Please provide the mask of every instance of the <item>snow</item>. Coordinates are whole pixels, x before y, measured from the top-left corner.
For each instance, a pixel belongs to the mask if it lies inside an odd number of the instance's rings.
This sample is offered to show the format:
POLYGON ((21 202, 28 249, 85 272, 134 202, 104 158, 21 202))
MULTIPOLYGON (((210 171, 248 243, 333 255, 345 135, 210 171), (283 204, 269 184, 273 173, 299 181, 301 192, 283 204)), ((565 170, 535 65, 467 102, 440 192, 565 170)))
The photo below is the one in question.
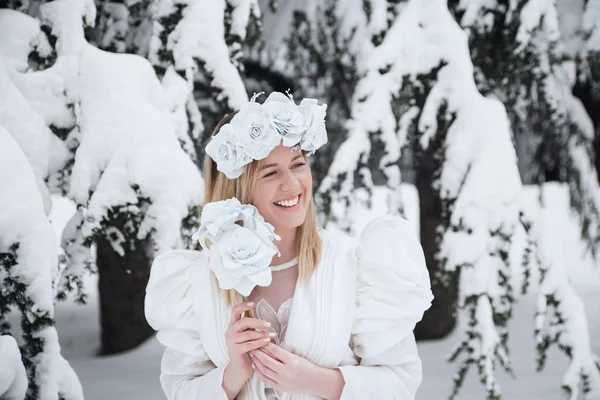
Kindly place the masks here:
POLYGON ((540 346, 546 337, 550 339, 557 335, 559 345, 571 348, 572 359, 561 384, 570 389, 570 400, 578 399, 580 391, 579 384, 580 375, 588 376, 592 398, 600 395, 600 359, 594 354, 590 344, 589 328, 583 301, 569 281, 569 270, 583 269, 578 264, 590 265, 594 264, 580 237, 578 218, 569 207, 569 190, 567 184, 548 183, 540 188, 534 187, 528 188, 523 197, 525 216, 532 224, 531 234, 537 244, 540 266, 544 271, 544 278, 541 283, 537 302, 538 306, 535 321, 536 341, 540 346), (556 325, 556 317, 565 320, 564 324, 556 325), (557 306, 553 306, 551 299, 560 302, 557 306))
MULTIPOLYGON (((146 145, 140 148, 130 147, 123 147, 113 156, 90 200, 84 219, 83 236, 91 236, 94 229, 100 229, 100 221, 107 217, 109 209, 123 205, 130 205, 130 212, 140 212, 137 206, 139 197, 148 197, 151 201, 147 209, 143 210, 143 219, 136 236, 141 240, 152 234, 155 253, 182 247, 181 236, 181 220, 187 216, 191 208, 202 203, 204 195, 203 191, 204 187, 203 181, 195 165, 178 145, 168 147, 160 143, 155 145, 146 145), (137 192, 134 185, 140 188, 137 192)), ((123 254, 125 250, 113 243, 118 254, 123 254)))
POLYGON ((78 86, 72 90, 80 92, 78 117, 81 139, 81 143, 77 149, 71 178, 70 197, 80 204, 85 204, 98 183, 102 172, 107 166, 115 153, 123 146, 137 147, 142 145, 162 143, 166 146, 180 146, 175 136, 170 117, 165 111, 162 87, 148 61, 136 55, 107 53, 86 43, 80 54, 78 86))
MULTIPOLYGON (((57 327, 63 352, 77 373, 82 383, 86 400, 124 399, 133 400, 164 400, 158 377, 160 372, 160 361, 164 347, 153 337, 135 350, 120 355, 107 357, 95 357, 99 346, 99 332, 96 275, 86 279, 86 287, 90 293, 88 304, 80 306, 67 302, 57 304, 56 311, 57 327)), ((549 349, 547 367, 541 372, 536 372, 535 361, 534 317, 536 309, 536 297, 539 286, 534 278, 529 295, 521 298, 514 308, 514 315, 510 323, 509 345, 515 378, 501 371, 495 372, 502 387, 503 398, 518 400, 565 400, 560 383, 569 363, 568 358, 556 348, 549 349)), ((454 333, 442 340, 418 342, 418 351, 423 363, 423 382, 417 394, 416 400, 446 400, 451 391, 452 379, 456 366, 444 360, 459 339, 466 320, 460 320, 460 325, 454 333)), ((593 306, 600 303, 600 269, 574 252, 565 251, 572 257, 569 265, 577 267, 567 269, 568 275, 584 303, 590 331, 590 338, 600 338, 600 317, 593 306)), ((75 210, 74 204, 64 198, 53 197, 54 206, 51 218, 55 232, 60 233, 75 210)), ((476 374, 469 374, 456 400, 480 400, 486 396, 476 374)), ((407 194, 405 208, 414 211, 406 214, 411 221, 410 215, 418 216, 418 198, 407 194)), ((596 354, 600 353, 600 340, 592 339, 590 343, 596 354)), ((580 243, 574 236, 569 235, 575 242, 569 241, 565 248, 580 243)), ((384 197, 377 193, 375 202, 384 201, 384 197)), ((409 194, 412 190, 406 184, 402 191, 409 194)), ((373 208, 373 215, 379 211, 373 208)), ((364 214, 365 222, 369 218, 364 214)))
POLYGON ((0 9, 0 52, 12 66, 16 71, 23 72, 28 68, 27 59, 32 48, 36 48, 41 51, 43 48, 46 55, 50 50, 50 45, 47 40, 46 36, 42 34, 38 20, 20 12, 8 9, 0 9))
MULTIPOLYGON (((0 94, 0 115, 0 124, 11 133, 25 154, 38 181, 42 182, 52 171, 51 165, 61 163, 51 160, 53 156, 49 149, 54 148, 60 149, 60 145, 55 143, 59 140, 46 125, 43 116, 36 112, 14 83, 9 68, 4 61, 4 57, 0 53, 0 85, 1 89, 0 94)), ((47 191, 42 183, 38 186, 42 192, 47 191)))
POLYGON ((600 51, 600 0, 587 0, 582 23, 582 30, 586 33, 590 35, 586 42, 584 55, 586 55, 590 52, 596 52, 600 51))
POLYGON ((174 70, 173 66, 169 66, 166 71, 161 83, 165 93, 166 108, 171 112, 172 123, 178 139, 182 147, 194 161, 197 157, 192 138, 197 140, 204 129, 201 116, 196 107, 196 113, 191 112, 190 117, 194 119, 191 125, 192 131, 188 133, 190 126, 188 119, 188 104, 194 104, 192 90, 192 86, 174 70))
POLYGON ((581 34, 582 32, 582 21, 584 10, 584 0, 557 0, 556 5, 559 22, 559 26, 562 46, 561 50, 571 59, 576 59, 584 43, 584 39, 581 34))
POLYGON ((251 14, 255 19, 260 19, 261 15, 260 8, 258 0, 227 0, 227 2, 233 9, 231 16, 231 21, 230 34, 239 36, 243 40, 246 36, 246 29, 249 24, 251 14))
MULTIPOLYGON (((26 285, 25 296, 32 301, 32 308, 27 310, 27 315, 20 316, 30 321, 48 314, 51 319, 54 314, 54 296, 53 283, 57 276, 58 257, 55 234, 45 213, 42 197, 36 185, 36 178, 23 151, 7 130, 0 126, 0 186, 4 189, 0 198, 0 252, 7 252, 14 243, 20 244, 16 251, 17 265, 9 271, 2 271, 1 276, 4 280, 9 276, 26 285)), ((62 358, 56 329, 52 326, 46 326, 28 333, 44 342, 41 352, 33 351, 36 380, 40 398, 51 400, 58 399, 59 390, 63 393, 71 395, 66 398, 74 400, 83 398, 80 385, 70 366, 62 358)))
POLYGON ((0 359, 2 359, 0 366, 0 395, 3 399, 10 400, 20 400, 24 398, 27 388, 27 380, 26 371, 21 359, 21 354, 16 341, 12 336, 5 335, 0 337, 0 359))
MULTIPOLYGON (((161 45, 159 37, 165 29, 157 20, 175 12, 176 3, 179 7, 184 5, 183 16, 173 31, 169 32, 165 50, 172 51, 175 69, 183 72, 188 82, 193 82, 197 69, 196 60, 202 62, 207 72, 212 75, 211 86, 223 91, 217 98, 226 102, 230 109, 240 109, 248 100, 246 90, 238 71, 231 61, 228 47, 225 41, 225 29, 224 22, 226 5, 225 0, 212 0, 184 1, 162 0, 155 3, 153 12, 156 20, 150 45, 150 52, 149 59, 154 63, 160 65, 157 53, 161 45)), ((254 1, 243 1, 239 0, 233 19, 235 32, 239 34, 246 31, 241 27, 241 23, 248 20, 247 12, 254 12, 255 8, 254 1)))
POLYGON ((555 4, 555 0, 529 0, 522 9, 520 15, 520 20, 519 29, 517 33, 517 41, 521 44, 520 49, 524 49, 527 45, 533 41, 533 37, 540 34, 544 37, 545 41, 552 42, 558 41, 560 36, 558 16, 555 4), (537 32, 540 25, 542 29, 539 33, 537 32))

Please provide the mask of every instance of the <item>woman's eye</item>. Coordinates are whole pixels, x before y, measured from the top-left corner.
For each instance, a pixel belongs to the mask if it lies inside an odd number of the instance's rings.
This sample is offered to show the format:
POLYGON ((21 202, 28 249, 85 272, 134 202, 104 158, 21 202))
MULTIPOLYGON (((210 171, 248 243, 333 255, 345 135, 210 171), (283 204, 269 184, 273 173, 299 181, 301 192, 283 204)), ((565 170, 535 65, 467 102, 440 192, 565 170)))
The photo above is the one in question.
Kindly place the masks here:
POLYGON ((268 177, 273 176, 277 173, 274 171, 272 171, 268 173, 263 176, 263 178, 267 178, 268 177))
POLYGON ((303 162, 302 163, 298 163, 293 166, 293 168, 299 168, 307 164, 303 162))

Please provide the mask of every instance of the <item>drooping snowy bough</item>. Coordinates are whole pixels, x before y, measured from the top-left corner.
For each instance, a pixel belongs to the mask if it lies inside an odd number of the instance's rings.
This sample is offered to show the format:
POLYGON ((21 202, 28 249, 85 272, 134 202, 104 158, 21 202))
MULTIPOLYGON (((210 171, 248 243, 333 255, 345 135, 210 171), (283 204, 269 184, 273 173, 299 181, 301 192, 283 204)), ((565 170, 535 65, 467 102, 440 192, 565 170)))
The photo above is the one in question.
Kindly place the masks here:
POLYGON ((26 371, 21 358, 21 354, 16 340, 11 336, 3 334, 0 338, 0 358, 3 361, 0 365, 0 398, 11 400, 21 400, 25 398, 28 384, 26 371))
POLYGON ((524 192, 522 199, 523 218, 528 227, 528 232, 536 247, 534 264, 539 269, 540 289, 537 295, 537 305, 535 321, 535 336, 538 353, 537 362, 538 371, 542 370, 547 360, 547 350, 554 344, 569 356, 570 364, 561 384, 571 400, 586 398, 594 399, 600 395, 600 358, 592 351, 585 306, 580 296, 570 282, 569 269, 577 268, 582 263, 593 263, 593 259, 580 238, 580 227, 577 213, 571 209, 568 184, 547 183, 541 186, 528 186, 524 192))
POLYGON ((66 195, 77 204, 78 210, 67 225, 62 238, 65 260, 56 288, 60 298, 65 298, 68 291, 77 289, 77 299, 83 301, 81 274, 97 266, 100 274, 100 296, 103 352, 117 352, 133 347, 153 333, 144 319, 143 297, 151 260, 161 251, 184 246, 185 231, 195 227, 196 209, 203 200, 203 184, 199 169, 181 147, 187 145, 177 138, 182 116, 173 110, 173 98, 179 95, 160 83, 150 63, 143 57, 105 52, 89 44, 84 37, 84 24, 94 21, 94 3, 75 0, 58 0, 40 5, 38 20, 14 11, 5 10, 33 27, 29 36, 21 35, 21 50, 0 44, 0 51, 11 55, 6 72, 0 76, 8 90, 1 93, 2 102, 15 106, 0 117, 10 134, 18 140, 31 164, 39 167, 35 170, 43 190, 46 182, 51 191, 66 195), (47 57, 47 61, 32 69, 28 55, 34 50, 47 57), (138 324, 138 328, 125 330, 119 328, 125 321, 131 326, 138 324), (96 248, 96 257, 90 252, 93 244, 96 248), (43 140, 32 139, 34 134, 41 136, 43 140))
MULTIPOLYGON (((23 344, 21 351, 29 382, 27 399, 51 399, 83 400, 83 394, 81 386, 74 372, 60 353, 60 347, 54 321, 54 283, 58 277, 58 257, 54 233, 45 212, 41 194, 36 183, 36 178, 23 151, 6 129, 0 126, 0 185, 2 192, 0 199, 0 290, 0 334, 10 334, 11 328, 5 316, 14 308, 20 313, 23 344)), ((10 358, 15 379, 19 379, 19 365, 14 356, 10 358)))
POLYGON ((252 41, 257 34, 260 24, 260 10, 257 0, 186 0, 182 1, 158 0, 153 3, 152 8, 153 27, 148 58, 166 87, 173 88, 175 84, 181 88, 178 104, 178 108, 187 114, 190 124, 189 136, 198 144, 196 148, 202 157, 202 147, 198 145, 207 142, 201 136, 207 139, 216 123, 226 112, 237 110, 249 100, 241 74, 243 67, 241 59, 245 42, 252 41))

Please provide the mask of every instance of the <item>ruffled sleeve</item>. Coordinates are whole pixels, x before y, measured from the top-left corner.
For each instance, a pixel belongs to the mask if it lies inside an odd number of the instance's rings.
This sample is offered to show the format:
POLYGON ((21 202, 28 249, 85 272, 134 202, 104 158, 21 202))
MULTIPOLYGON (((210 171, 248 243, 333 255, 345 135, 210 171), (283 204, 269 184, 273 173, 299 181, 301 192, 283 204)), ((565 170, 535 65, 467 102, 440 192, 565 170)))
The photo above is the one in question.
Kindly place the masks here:
POLYGON ((203 258, 200 252, 185 250, 174 250, 158 256, 153 262, 149 281, 146 289, 145 306, 146 318, 151 327, 158 331, 157 340, 166 347, 162 358, 160 381, 163 390, 168 400, 197 399, 210 399, 227 400, 227 396, 222 387, 224 368, 217 368, 207 355, 198 332, 198 319, 195 314, 192 295, 193 285, 191 271, 193 267, 202 267, 203 258))
POLYGON ((421 363, 412 331, 430 305, 433 298, 423 252, 415 231, 405 219, 386 215, 371 222, 360 235, 356 251, 358 267, 357 278, 356 312, 352 335, 352 344, 355 354, 360 360, 359 366, 344 366, 339 368, 346 382, 342 395, 342 400, 371 398, 413 400, 422 378, 421 363))

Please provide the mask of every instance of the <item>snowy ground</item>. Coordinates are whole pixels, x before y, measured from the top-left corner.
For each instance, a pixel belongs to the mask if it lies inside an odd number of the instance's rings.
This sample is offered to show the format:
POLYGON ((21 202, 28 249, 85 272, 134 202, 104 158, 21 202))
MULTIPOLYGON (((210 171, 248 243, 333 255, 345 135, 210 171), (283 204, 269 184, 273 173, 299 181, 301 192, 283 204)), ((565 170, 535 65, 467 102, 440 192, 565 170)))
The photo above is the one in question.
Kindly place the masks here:
MULTIPOLYGON (((89 303, 82 307, 68 302, 59 304, 56 311, 57 323, 63 353, 73 366, 83 385, 86 400, 104 400, 108 399, 145 400, 164 399, 158 382, 159 364, 162 348, 155 339, 151 339, 136 350, 123 355, 99 358, 95 356, 98 345, 98 322, 97 297, 92 291, 89 303)), ((511 323, 510 348, 516 379, 498 373, 505 400, 557 400, 566 398, 559 386, 568 364, 567 358, 555 349, 549 353, 546 369, 541 373, 535 373, 535 358, 533 334, 534 297, 530 296, 520 300, 511 323)), ((455 366, 444 361, 457 341, 453 335, 441 341, 419 343, 419 351, 423 362, 424 380, 417 396, 417 400, 428 400, 447 399, 450 391, 455 366)), ((581 270, 572 277, 585 301, 590 325, 591 340, 596 354, 600 354, 600 314, 592 308, 600 304, 600 269, 581 270)), ((465 400, 485 400, 484 392, 475 372, 471 371, 458 398, 465 400)), ((59 201, 54 203, 53 222, 58 229, 72 210, 70 204, 59 201)), ((94 288, 94 278, 89 278, 88 287, 94 288)))

